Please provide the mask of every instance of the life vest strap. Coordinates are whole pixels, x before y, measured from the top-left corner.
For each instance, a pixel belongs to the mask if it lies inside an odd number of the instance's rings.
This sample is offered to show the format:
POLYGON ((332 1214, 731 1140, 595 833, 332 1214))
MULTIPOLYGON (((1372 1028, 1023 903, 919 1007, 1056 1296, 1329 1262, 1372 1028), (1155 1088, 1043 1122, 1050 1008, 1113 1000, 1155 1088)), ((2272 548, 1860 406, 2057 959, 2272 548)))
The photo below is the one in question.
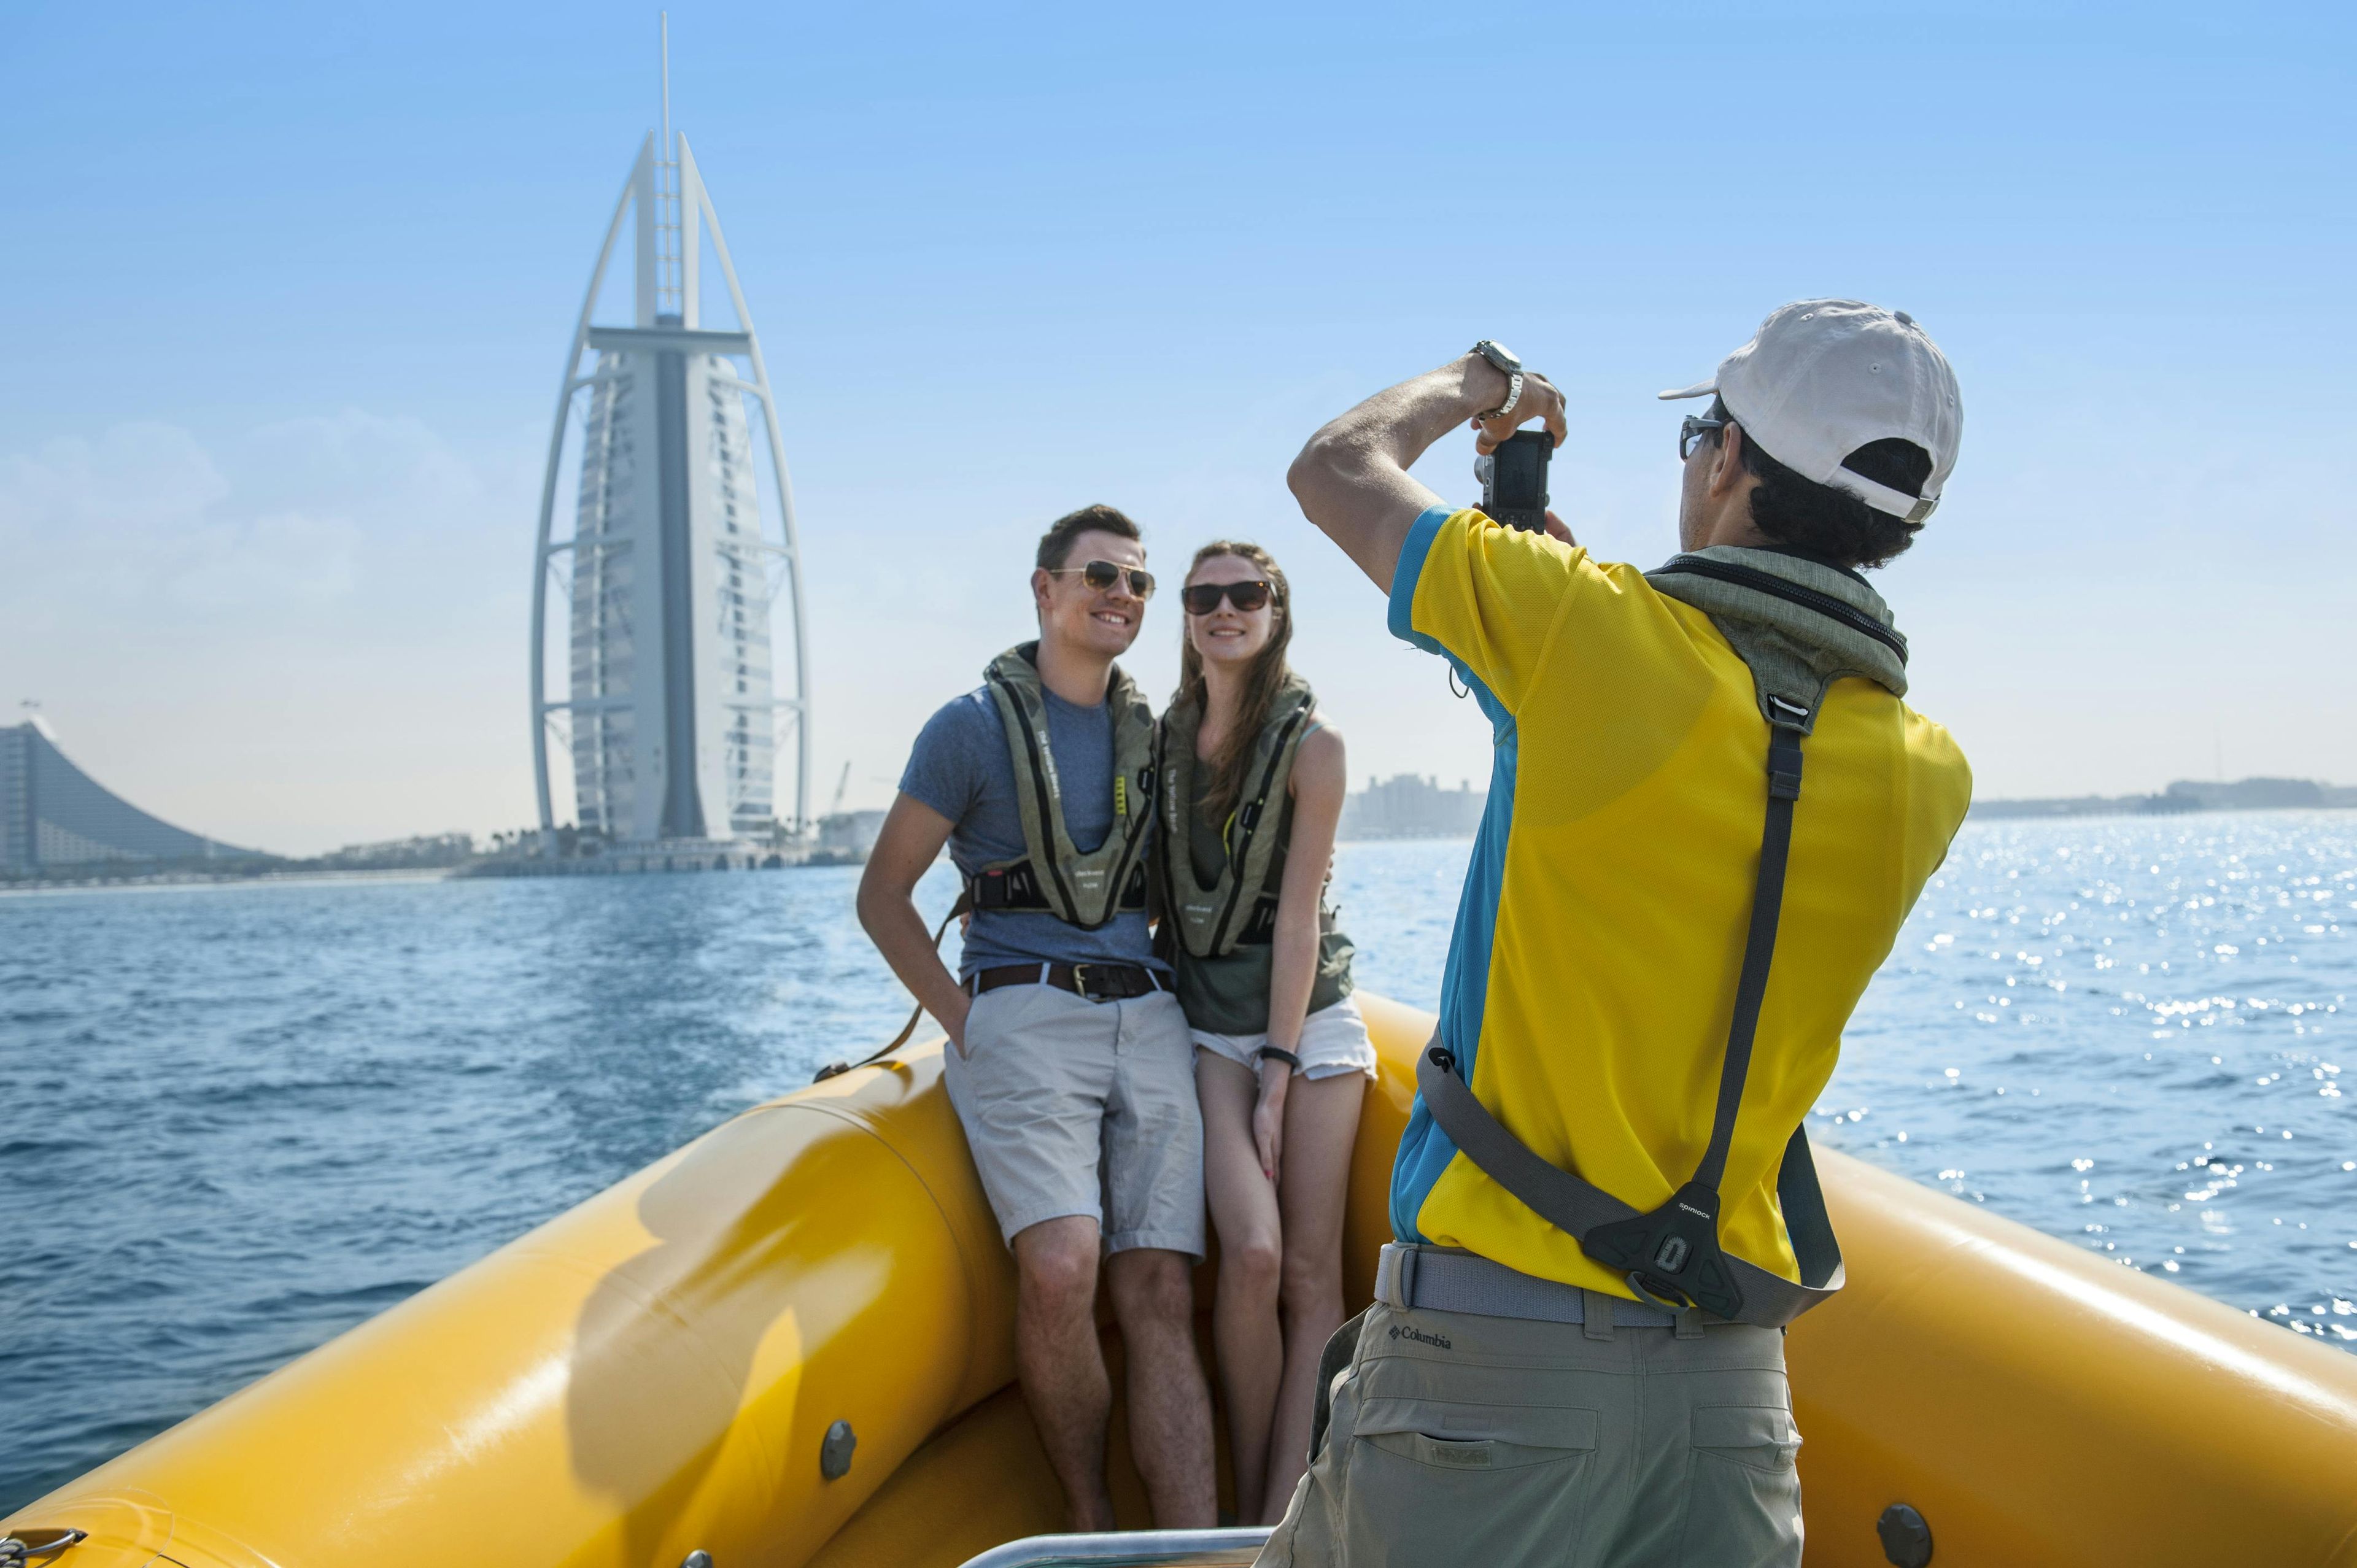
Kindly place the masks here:
POLYGON ((1162 860, 1166 910, 1182 945, 1196 958, 1219 958, 1243 945, 1265 945, 1274 940, 1277 892, 1266 873, 1275 852, 1295 754, 1312 725, 1315 700, 1306 682, 1291 675, 1280 693, 1281 708, 1272 713, 1255 746, 1256 781, 1248 774, 1247 789, 1221 834, 1226 866, 1211 888, 1196 884, 1190 859, 1193 757, 1194 726, 1200 715, 1183 701, 1166 713, 1157 731, 1157 775, 1165 783, 1161 811, 1165 841, 1162 860))
POLYGON ((1036 642, 1002 652, 984 671, 1006 736, 1024 841, 1022 859, 994 867, 966 886, 979 908, 1040 909, 1082 929, 1097 929, 1120 914, 1142 908, 1154 784, 1156 726, 1132 681, 1115 666, 1109 674, 1106 699, 1113 728, 1112 782, 1114 822, 1103 843, 1083 852, 1071 839, 1051 755, 1045 689, 1038 672, 1036 642), (1103 899, 1082 903, 1082 887, 1100 890, 1103 899))
POLYGON ((1280 900, 1274 893, 1263 893, 1256 901, 1234 940, 1234 946, 1266 946, 1274 942, 1280 900))
MULTIPOLYGON (((1474 1096, 1437 1038, 1418 1058, 1417 1085, 1422 1101, 1461 1155, 1541 1218, 1586 1244, 1589 1233, 1615 1224, 1643 1223, 1652 1218, 1543 1158, 1501 1123, 1474 1096)), ((1835 1294, 1845 1283, 1846 1272, 1823 1197, 1804 1128, 1795 1128, 1780 1169, 1779 1201, 1803 1279, 1797 1283, 1722 1251, 1717 1253, 1737 1296, 1732 1313, 1719 1313, 1706 1302, 1695 1302, 1715 1316, 1760 1326, 1780 1327, 1835 1294)), ((1660 1290, 1640 1285, 1657 1304, 1664 1300, 1660 1290)), ((1694 1273, 1691 1258, 1680 1273, 1694 1273)))
MULTIPOLYGON (((1001 866, 988 867, 963 880, 971 908, 981 910, 1056 913, 1029 859, 1001 866)), ((1148 872, 1144 861, 1134 864, 1115 908, 1116 913, 1144 912, 1147 908, 1148 872)))
POLYGON ((1779 1199, 1803 1280, 1798 1284, 1726 1252, 1718 1240, 1719 1183, 1723 1176, 1773 957, 1803 762, 1801 744, 1810 711, 1774 698, 1776 711, 1767 755, 1768 800, 1752 907, 1708 1144, 1693 1177, 1656 1209, 1645 1214, 1535 1154, 1481 1105, 1437 1037, 1417 1066, 1419 1091, 1444 1133, 1479 1167, 1539 1216, 1574 1236, 1588 1257, 1619 1272, 1640 1295, 1664 1305, 1692 1305, 1728 1321, 1779 1327, 1841 1288, 1844 1271, 1803 1127, 1794 1129, 1779 1172, 1779 1199))

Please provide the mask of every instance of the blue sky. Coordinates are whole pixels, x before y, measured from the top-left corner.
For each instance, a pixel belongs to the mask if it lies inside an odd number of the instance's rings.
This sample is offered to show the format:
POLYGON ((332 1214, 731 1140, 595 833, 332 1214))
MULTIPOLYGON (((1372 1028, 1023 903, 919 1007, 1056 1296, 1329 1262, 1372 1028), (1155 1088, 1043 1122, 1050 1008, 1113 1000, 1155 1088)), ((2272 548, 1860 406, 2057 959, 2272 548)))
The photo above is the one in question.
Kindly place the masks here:
MULTIPOLYGON (((1651 393, 1699 378, 1785 298, 1842 293, 1908 308, 1949 351, 1966 393, 1964 458, 1922 544, 1881 579, 1916 647, 1914 701, 1963 738, 1986 795, 2131 790, 2224 769, 2357 779, 2357 717, 2346 644, 2357 610, 2348 425, 2335 393, 2354 349, 2350 10, 2110 5, 1426 8, 820 8, 685 5, 673 10, 674 111, 709 181, 777 381, 811 579, 821 799, 848 761, 854 803, 884 800, 916 725, 1026 627, 1022 563, 1046 519, 1092 499, 1132 510, 1166 570, 1214 532, 1259 537, 1289 565, 1302 596, 1298 660, 1351 739, 1354 772, 1486 776, 1483 727, 1428 660, 1387 642, 1377 600, 1291 507, 1282 468, 1308 431, 1359 396, 1496 335, 1567 386, 1574 416, 1555 492, 1598 553, 1650 564, 1670 552, 1675 416, 1651 393)), ((522 664, 533 507, 559 361, 604 221, 657 106, 653 7, 17 8, 0 47, 0 158, 15 242, 0 250, 11 374, 0 379, 0 705, 38 697, 73 755, 139 802, 199 830, 287 851, 531 816, 522 664)), ((1177 618, 1160 603, 1134 660, 1151 691, 1168 689, 1177 618)), ((1428 483, 1471 494, 1461 441, 1427 461, 1428 483)))

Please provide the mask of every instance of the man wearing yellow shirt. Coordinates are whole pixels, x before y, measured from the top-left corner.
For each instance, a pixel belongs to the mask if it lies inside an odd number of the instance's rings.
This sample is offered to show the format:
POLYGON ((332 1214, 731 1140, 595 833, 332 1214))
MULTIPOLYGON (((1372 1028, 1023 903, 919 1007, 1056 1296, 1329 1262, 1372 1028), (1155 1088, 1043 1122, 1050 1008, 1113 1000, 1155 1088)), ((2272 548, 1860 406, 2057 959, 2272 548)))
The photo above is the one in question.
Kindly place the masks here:
POLYGON ((1948 361, 1908 315, 1846 300, 1807 300, 1781 308, 1706 382, 1663 397, 1713 398, 1680 432, 1679 554, 1653 573, 1591 559, 1552 518, 1542 534, 1444 506, 1406 471, 1445 433, 1470 421, 1485 454, 1529 421, 1564 436, 1561 396, 1495 342, 1370 399, 1317 434, 1288 476, 1306 513, 1389 594, 1394 633, 1451 661, 1494 726, 1496 770, 1451 940, 1437 1032, 1394 1172, 1392 1221, 1374 1306, 1329 1350, 1327 1420, 1314 1464, 1261 1561, 1270 1564, 1798 1564, 1803 1533, 1781 1326, 1840 1286, 1840 1265, 1800 1126, 1834 1069, 1845 1023, 1966 811, 1970 773, 1948 733, 1904 704, 1906 641, 1861 572, 1902 553, 1936 503, 1956 456, 1962 408, 1948 361))

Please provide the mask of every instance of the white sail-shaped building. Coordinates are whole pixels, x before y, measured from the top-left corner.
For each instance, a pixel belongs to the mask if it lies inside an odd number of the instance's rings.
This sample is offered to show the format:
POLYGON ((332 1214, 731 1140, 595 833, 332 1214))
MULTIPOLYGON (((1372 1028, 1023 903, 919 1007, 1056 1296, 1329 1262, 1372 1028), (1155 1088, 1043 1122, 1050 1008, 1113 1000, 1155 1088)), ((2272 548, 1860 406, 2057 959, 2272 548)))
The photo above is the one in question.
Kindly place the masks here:
POLYGON ((542 498, 532 647, 533 732, 539 810, 544 834, 557 826, 548 751, 570 752, 574 815, 581 829, 619 844, 726 847, 802 836, 809 823, 809 725, 800 565, 791 496, 762 354, 713 208, 684 136, 665 126, 662 145, 648 136, 602 245, 566 363, 542 498), (628 327, 592 324, 608 265, 627 225, 635 231, 634 317, 628 327), (568 688, 561 697, 548 692, 549 588, 568 598, 568 688), (569 540, 552 537, 566 436, 580 429, 579 480, 569 540), (731 330, 705 327, 700 273, 706 237, 736 319, 731 330), (764 529, 748 404, 759 409, 779 529, 764 529), (780 763, 791 770, 791 798, 780 799, 780 763))

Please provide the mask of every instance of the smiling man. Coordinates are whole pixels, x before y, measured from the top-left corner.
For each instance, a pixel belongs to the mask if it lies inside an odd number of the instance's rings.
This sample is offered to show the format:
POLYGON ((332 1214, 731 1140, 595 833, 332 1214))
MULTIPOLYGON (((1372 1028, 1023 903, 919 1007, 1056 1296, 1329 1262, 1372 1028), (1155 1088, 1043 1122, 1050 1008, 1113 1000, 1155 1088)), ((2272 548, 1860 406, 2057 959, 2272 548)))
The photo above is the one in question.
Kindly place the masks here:
POLYGON ((1093 1321, 1100 1259, 1125 1342, 1131 1444, 1157 1522, 1168 1529, 1212 1524, 1215 1513, 1210 1399, 1193 1342, 1190 1265, 1204 1253, 1202 1140, 1189 1029, 1150 942, 1146 909, 1154 723, 1143 696, 1113 661, 1134 643, 1153 585, 1136 524, 1114 508, 1092 505, 1057 521, 1041 539, 1030 585, 1040 636, 994 659, 980 688, 943 706, 921 731, 860 886, 859 918, 897 974, 950 1035, 946 1085, 1018 1273, 1017 1371, 1076 1531, 1113 1528, 1103 1466, 1111 1393, 1093 1321), (910 894, 946 843, 973 909, 955 979, 940 961, 910 894))

